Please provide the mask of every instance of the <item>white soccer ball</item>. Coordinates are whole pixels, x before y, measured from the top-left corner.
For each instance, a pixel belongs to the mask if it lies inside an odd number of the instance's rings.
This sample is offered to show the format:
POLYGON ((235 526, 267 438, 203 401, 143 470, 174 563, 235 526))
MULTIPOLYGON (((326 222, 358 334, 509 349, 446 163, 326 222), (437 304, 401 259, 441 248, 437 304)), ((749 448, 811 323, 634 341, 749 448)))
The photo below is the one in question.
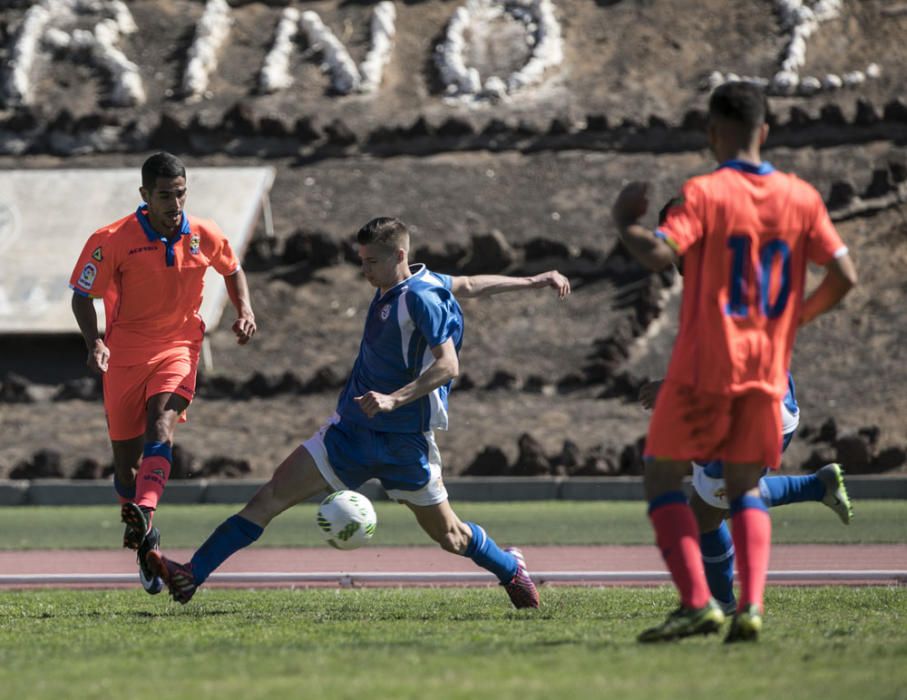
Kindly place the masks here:
POLYGON ((360 493, 349 490, 339 490, 328 495, 320 504, 317 515, 317 524, 328 544, 338 549, 349 550, 361 547, 373 537, 376 527, 376 513, 370 500, 360 493))

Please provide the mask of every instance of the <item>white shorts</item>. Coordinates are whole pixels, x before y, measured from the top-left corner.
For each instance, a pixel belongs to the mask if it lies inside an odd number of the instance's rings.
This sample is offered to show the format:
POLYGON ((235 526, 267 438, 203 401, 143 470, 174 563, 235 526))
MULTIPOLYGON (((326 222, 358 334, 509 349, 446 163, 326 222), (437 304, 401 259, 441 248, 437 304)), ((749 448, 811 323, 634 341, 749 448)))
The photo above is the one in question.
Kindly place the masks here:
POLYGON ((357 427, 352 428, 353 436, 332 430, 331 438, 326 440, 327 432, 335 426, 339 429, 339 418, 336 414, 303 444, 312 457, 319 472, 332 489, 357 489, 366 481, 372 478, 378 479, 390 499, 409 503, 418 506, 430 506, 446 501, 449 497, 443 482, 441 456, 432 432, 410 435, 382 434, 387 441, 397 444, 400 449, 377 454, 362 451, 362 444, 372 444, 371 440, 355 440, 356 432, 362 433, 364 429, 357 427), (402 471, 407 482, 401 485, 401 464, 390 465, 391 455, 404 452, 404 448, 409 448, 408 460, 402 471), (339 463, 334 465, 330 454, 332 450, 339 463), (412 458, 413 452, 423 455, 417 461, 412 458), (400 488, 412 484, 415 488, 400 488), (385 471, 384 466, 392 467, 385 471))

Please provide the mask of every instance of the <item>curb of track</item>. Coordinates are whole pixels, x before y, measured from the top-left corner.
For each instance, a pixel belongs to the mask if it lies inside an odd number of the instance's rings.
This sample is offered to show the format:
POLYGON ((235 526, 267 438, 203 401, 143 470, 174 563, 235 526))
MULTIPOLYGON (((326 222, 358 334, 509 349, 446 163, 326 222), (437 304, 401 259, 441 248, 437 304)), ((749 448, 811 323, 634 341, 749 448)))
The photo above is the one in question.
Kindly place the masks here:
MULTIPOLYGON (((452 502, 498 501, 586 500, 640 501, 644 498, 641 477, 613 477, 451 477, 444 480, 452 502)), ((108 505, 114 499, 111 480, 36 479, 32 480, 0 480, 0 506, 31 505, 108 505)), ((265 481, 261 480, 213 479, 171 481, 167 487, 167 499, 170 504, 211 503, 245 503, 265 481)), ((848 493, 856 500, 883 499, 907 499, 907 474, 891 475, 863 475, 847 477, 848 493)), ((376 481, 365 483, 360 491, 373 500, 380 501, 388 499, 376 481)))

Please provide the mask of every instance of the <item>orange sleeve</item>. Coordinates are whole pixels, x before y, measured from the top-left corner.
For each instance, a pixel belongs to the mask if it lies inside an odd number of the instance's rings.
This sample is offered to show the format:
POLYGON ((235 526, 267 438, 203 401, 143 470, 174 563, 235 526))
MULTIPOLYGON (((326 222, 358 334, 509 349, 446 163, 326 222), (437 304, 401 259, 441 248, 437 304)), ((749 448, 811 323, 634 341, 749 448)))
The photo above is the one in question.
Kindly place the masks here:
POLYGON ((240 263, 224 233, 214 222, 208 222, 207 227, 212 237, 215 241, 215 245, 210 260, 211 264, 219 274, 226 276, 234 274, 240 268, 240 263))
POLYGON ((846 247, 829 216, 827 209, 819 194, 809 185, 813 209, 811 217, 811 225, 808 233, 807 254, 809 260, 816 264, 824 266, 837 256, 846 251, 846 247))
POLYGON ((704 228, 701 212, 702 194, 699 188, 691 181, 687 181, 684 185, 680 194, 671 201, 664 210, 663 220, 656 230, 656 236, 666 241, 675 251, 680 256, 702 237, 704 228))
POLYGON ((70 280, 70 287, 77 293, 90 298, 102 298, 110 286, 116 266, 116 257, 114 247, 109 236, 104 232, 97 232, 90 236, 81 253, 72 272, 70 280))

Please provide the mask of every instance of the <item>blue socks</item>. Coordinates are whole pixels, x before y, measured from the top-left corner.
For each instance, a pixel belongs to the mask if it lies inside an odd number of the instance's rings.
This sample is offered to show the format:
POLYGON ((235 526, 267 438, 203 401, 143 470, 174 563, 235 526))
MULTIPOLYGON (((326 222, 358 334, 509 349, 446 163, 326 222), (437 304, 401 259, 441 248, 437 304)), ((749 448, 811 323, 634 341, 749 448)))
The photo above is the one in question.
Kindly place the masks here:
POLYGON ((735 552, 730 531, 726 522, 722 522, 718 529, 700 534, 700 544, 706 576, 711 594, 723 607, 730 606, 735 600, 733 589, 734 573, 734 556, 735 552))
POLYGON ((804 476, 773 476, 760 478, 759 488, 762 498, 767 506, 771 507, 806 501, 821 501, 825 495, 825 486, 815 474, 804 476))
POLYGON ((502 583, 509 583, 516 574, 519 564, 513 555, 499 548, 497 544, 489 537, 481 526, 471 522, 466 522, 472 533, 471 541, 463 555, 470 558, 479 566, 488 570, 497 576, 502 583))
POLYGON ((114 475, 113 484, 114 489, 119 498, 129 502, 135 501, 136 490, 135 483, 130 487, 123 485, 119 480, 116 475, 114 475))
POLYGON ((209 537, 206 541, 194 554, 191 561, 192 575, 197 586, 203 583, 211 573, 235 552, 255 542, 262 534, 263 528, 239 515, 234 515, 223 522, 209 537))

